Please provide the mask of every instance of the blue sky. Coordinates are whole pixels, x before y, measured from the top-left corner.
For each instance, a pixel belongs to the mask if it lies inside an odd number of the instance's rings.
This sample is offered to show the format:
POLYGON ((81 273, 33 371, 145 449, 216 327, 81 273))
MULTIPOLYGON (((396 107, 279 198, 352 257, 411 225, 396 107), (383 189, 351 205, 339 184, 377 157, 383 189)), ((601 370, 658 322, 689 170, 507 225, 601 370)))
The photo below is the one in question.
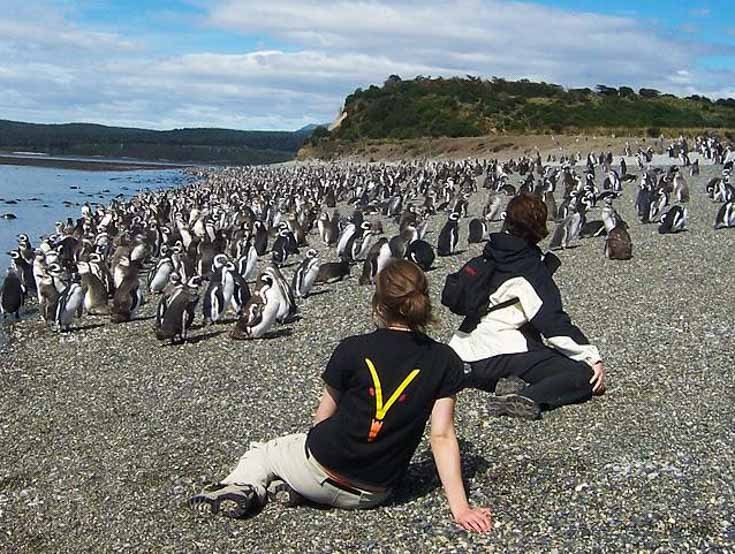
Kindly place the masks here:
POLYGON ((735 97, 735 11, 731 1, 709 0, 698 2, 650 1, 595 2, 590 0, 541 0, 522 2, 495 0, 268 0, 188 0, 135 2, 131 0, 39 0, 4 0, 4 17, 0 22, 0 118, 42 122, 92 121, 105 124, 163 128, 203 126, 292 130, 308 123, 333 120, 345 95, 357 88, 381 82, 392 72, 408 78, 418 75, 471 75, 540 79, 568 86, 621 85, 653 87, 680 95, 703 94, 714 97, 735 97))

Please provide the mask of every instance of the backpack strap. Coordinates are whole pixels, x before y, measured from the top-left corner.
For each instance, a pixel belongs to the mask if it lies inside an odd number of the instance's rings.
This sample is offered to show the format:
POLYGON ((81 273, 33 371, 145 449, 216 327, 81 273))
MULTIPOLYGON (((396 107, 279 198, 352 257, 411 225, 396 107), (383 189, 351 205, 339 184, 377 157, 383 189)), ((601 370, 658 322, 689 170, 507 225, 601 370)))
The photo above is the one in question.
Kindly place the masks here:
POLYGON ((512 298, 502 302, 491 306, 488 301, 487 307, 479 314, 469 316, 465 317, 460 326, 459 331, 469 334, 478 326, 482 318, 490 313, 510 306, 515 304, 520 300, 517 298, 512 298))

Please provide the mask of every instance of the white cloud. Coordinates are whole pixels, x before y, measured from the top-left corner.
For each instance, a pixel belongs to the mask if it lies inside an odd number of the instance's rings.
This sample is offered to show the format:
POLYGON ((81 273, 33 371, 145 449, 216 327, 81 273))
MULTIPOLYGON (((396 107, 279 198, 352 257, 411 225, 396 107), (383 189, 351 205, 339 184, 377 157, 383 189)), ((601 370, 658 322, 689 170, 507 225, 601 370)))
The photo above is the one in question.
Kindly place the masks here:
POLYGON ((62 11, 47 3, 28 8, 19 0, 5 0, 12 4, 0 27, 0 118, 52 121, 84 121, 163 128, 189 126, 220 126, 244 128, 292 128, 333 118, 348 92, 380 82, 393 72, 407 78, 417 75, 472 75, 544 80, 569 86, 622 85, 651 87, 680 94, 732 95, 733 72, 705 70, 698 63, 698 56, 722 53, 724 46, 688 42, 636 18, 572 12, 531 3, 490 0, 329 0, 272 0, 256 3, 249 0, 226 0, 211 5, 202 24, 205 30, 259 38, 262 43, 256 49, 235 54, 202 51, 163 57, 148 50, 144 40, 74 24, 74 12, 62 11))

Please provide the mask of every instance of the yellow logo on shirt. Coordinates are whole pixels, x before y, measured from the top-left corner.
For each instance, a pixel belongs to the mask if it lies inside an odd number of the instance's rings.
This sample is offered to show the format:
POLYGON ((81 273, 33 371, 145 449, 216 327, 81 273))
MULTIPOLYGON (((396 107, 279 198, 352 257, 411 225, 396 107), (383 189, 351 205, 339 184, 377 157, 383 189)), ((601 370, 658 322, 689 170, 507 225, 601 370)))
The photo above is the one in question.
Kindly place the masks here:
POLYGON ((377 437, 383 425, 383 420, 390 409, 420 372, 419 368, 412 370, 403 380, 389 398, 387 402, 383 405, 383 396, 381 383, 376 369, 373 363, 369 358, 364 358, 370 372, 374 386, 374 393, 376 401, 376 412, 372 422, 368 437, 368 442, 373 442, 377 437))

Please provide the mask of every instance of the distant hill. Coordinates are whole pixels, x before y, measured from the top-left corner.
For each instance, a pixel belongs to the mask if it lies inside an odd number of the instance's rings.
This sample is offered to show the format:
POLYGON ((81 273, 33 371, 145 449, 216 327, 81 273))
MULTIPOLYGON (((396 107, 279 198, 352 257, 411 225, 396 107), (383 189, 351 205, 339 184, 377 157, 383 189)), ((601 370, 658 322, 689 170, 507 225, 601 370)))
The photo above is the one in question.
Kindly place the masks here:
POLYGON ((595 89, 567 89, 559 85, 525 80, 512 81, 496 78, 484 80, 475 77, 457 78, 425 78, 420 76, 406 81, 393 74, 382 87, 372 86, 365 90, 359 89, 345 99, 343 119, 327 137, 319 133, 311 139, 311 143, 376 139, 412 139, 424 137, 470 137, 501 133, 582 133, 604 129, 624 133, 643 132, 655 137, 665 129, 706 128, 735 129, 735 99, 720 99, 716 101, 700 96, 680 98, 651 89, 614 88, 599 84, 595 89))
POLYGON ((0 120, 0 151, 40 152, 57 155, 99 156, 157 161, 239 164, 262 164, 286 161, 294 158, 297 151, 310 136, 312 130, 301 130, 297 132, 265 131, 245 131, 210 128, 177 129, 165 131, 115 127, 83 123, 60 124, 56 125, 24 123, 4 120, 0 120))

